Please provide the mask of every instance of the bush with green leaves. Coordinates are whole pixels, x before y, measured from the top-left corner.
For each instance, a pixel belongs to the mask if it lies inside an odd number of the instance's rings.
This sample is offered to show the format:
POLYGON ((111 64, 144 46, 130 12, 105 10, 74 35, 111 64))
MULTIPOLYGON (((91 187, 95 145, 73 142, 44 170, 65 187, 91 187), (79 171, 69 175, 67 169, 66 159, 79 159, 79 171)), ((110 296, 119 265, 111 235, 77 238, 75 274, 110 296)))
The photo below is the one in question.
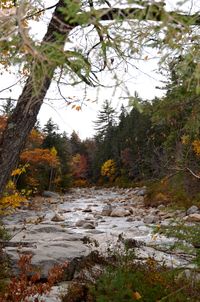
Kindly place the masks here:
POLYGON ((108 251, 108 257, 104 263, 104 268, 100 277, 96 277, 96 280, 92 282, 85 279, 78 279, 74 281, 70 287, 67 295, 63 298, 63 302, 131 302, 135 301, 146 302, 184 302, 188 301, 195 302, 199 301, 200 281, 191 273, 190 277, 186 279, 184 269, 172 269, 157 263, 155 259, 149 257, 146 261, 138 261, 134 253, 134 249, 125 249, 126 250, 108 251))

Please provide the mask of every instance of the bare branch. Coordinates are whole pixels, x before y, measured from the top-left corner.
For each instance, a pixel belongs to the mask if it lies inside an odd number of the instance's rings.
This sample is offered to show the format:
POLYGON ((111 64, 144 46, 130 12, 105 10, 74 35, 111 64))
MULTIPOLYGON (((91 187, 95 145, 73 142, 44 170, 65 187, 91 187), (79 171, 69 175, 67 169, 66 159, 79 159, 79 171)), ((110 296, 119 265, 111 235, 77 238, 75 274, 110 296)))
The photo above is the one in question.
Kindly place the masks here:
POLYGON ((191 169, 187 167, 186 170, 190 172, 195 178, 200 179, 200 175, 198 175, 191 170, 191 169))
POLYGON ((9 86, 6 87, 1 90, 0 89, 0 93, 1 93, 5 91, 10 89, 16 85, 20 82, 21 82, 22 79, 26 77, 24 76, 18 80, 14 83, 9 86))
POLYGON ((22 21, 27 20, 25 19, 30 19, 35 16, 40 14, 48 10, 55 8, 57 4, 53 5, 49 7, 39 10, 36 12, 28 15, 23 18, 22 21))

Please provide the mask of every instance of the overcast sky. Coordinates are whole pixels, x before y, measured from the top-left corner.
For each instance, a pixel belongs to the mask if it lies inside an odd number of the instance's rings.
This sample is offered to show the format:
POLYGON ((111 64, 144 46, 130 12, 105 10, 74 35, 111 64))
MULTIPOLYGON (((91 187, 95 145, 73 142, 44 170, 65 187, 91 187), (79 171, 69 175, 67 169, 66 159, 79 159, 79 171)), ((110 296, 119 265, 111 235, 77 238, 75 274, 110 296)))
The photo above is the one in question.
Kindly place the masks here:
MULTIPOLYGON (((124 98, 126 95, 124 90, 120 85, 116 90, 105 88, 98 89, 96 88, 92 88, 85 91, 82 86, 70 87, 65 88, 62 92, 66 97, 71 97, 77 99, 88 99, 89 101, 84 102, 80 111, 77 111, 66 105, 63 101, 59 100, 60 96, 57 91, 56 87, 52 85, 47 95, 47 99, 51 97, 52 101, 46 101, 41 110, 38 118, 43 126, 50 117, 58 124, 60 131, 66 131, 68 135, 74 130, 78 133, 81 138, 91 137, 94 133, 93 122, 96 118, 97 112, 101 107, 104 100, 107 99, 112 101, 114 107, 120 108, 121 104, 123 103, 127 104, 127 99, 125 102, 124 98)), ((128 71, 130 72, 123 75, 129 90, 133 96, 135 91, 137 91, 140 97, 144 99, 152 99, 156 96, 163 96, 164 91, 157 88, 162 86, 161 80, 164 79, 156 72, 158 60, 153 58, 152 60, 140 61, 136 62, 137 69, 133 68, 128 71)), ((7 86, 12 85, 16 80, 15 75, 9 74, 0 75, 0 90, 7 86)), ((184 7, 186 11, 190 11, 191 9, 198 10, 200 9, 200 0, 194 0, 192 1, 188 1, 184 7)), ((20 87, 16 87, 8 93, 1 93, 0 97, 7 96, 17 97, 20 93, 20 87)), ((39 38, 45 33, 45 26, 36 28, 34 25, 34 34, 37 34, 39 38)), ((171 0, 166 1, 168 9, 172 10, 176 8, 176 1, 171 0)), ((106 79, 109 83, 109 78, 106 79)))

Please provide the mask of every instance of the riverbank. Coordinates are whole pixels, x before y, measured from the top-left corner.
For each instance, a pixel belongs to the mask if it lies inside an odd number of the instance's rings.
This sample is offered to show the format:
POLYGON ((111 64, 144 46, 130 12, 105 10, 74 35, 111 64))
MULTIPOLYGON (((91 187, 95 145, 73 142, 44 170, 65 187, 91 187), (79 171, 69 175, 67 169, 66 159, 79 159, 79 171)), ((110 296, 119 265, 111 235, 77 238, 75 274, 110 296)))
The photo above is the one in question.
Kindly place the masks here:
POLYGON ((54 194, 50 197, 36 197, 26 206, 18 210, 4 219, 4 223, 11 236, 11 240, 9 241, 4 249, 11 261, 14 274, 18 274, 18 269, 17 262, 19 257, 19 253, 27 253, 32 255, 32 265, 40 269, 41 279, 43 280, 47 279, 49 269, 54 265, 67 261, 68 265, 65 271, 64 283, 53 289, 52 296, 44 301, 60 301, 58 291, 64 287, 66 291, 66 284, 73 279, 80 266, 81 262, 94 250, 98 250, 101 254, 105 254, 108 249, 113 249, 120 240, 131 243, 137 257, 144 260, 153 257, 160 263, 164 263, 169 266, 178 267, 191 267, 191 256, 181 251, 174 252, 169 253, 168 249, 174 242, 174 238, 168 238, 162 234, 157 233, 156 236, 154 231, 156 227, 172 225, 177 219, 184 222, 189 220, 188 224, 195 223, 195 217, 198 218, 199 212, 199 208, 194 208, 187 211, 183 210, 177 210, 171 211, 163 205, 156 207, 145 207, 144 200, 146 192, 146 187, 141 188, 125 189, 112 188, 106 189, 87 188, 83 189, 74 189, 62 196, 54 194))

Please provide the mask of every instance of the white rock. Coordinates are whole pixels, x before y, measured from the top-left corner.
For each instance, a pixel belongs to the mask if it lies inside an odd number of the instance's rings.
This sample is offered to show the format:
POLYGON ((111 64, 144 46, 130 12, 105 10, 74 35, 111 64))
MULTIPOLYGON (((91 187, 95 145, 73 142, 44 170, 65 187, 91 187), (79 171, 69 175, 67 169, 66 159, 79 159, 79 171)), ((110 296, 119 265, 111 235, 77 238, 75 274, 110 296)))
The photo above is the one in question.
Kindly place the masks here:
POLYGON ((65 218, 61 215, 57 213, 52 217, 51 221, 58 222, 66 221, 65 220, 65 218))
POLYGON ((186 214, 188 215, 196 213, 198 213, 198 209, 199 210, 197 206, 194 205, 192 206, 188 209, 187 208, 186 214))
POLYGON ((192 222, 200 222, 200 214, 196 213, 192 214, 191 214, 185 217, 184 218, 185 221, 192 222))
POLYGON ((110 216, 110 215, 112 211, 112 206, 110 205, 105 205, 102 210, 101 215, 104 216, 110 216))
POLYGON ((123 208, 117 208, 113 210, 110 215, 112 217, 123 217, 128 216, 130 215, 130 211, 123 208))

